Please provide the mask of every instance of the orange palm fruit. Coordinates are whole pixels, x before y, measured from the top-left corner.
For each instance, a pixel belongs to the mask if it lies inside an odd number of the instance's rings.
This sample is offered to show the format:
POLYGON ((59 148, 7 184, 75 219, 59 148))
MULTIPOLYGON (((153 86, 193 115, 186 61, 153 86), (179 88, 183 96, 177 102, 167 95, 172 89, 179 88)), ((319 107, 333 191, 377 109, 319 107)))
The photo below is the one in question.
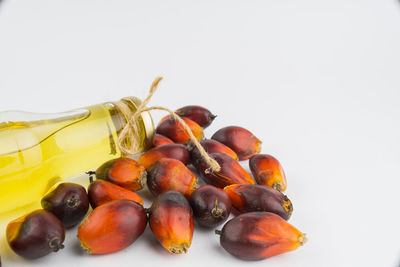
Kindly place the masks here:
POLYGON ((143 199, 139 195, 134 192, 109 182, 102 180, 97 180, 90 183, 88 190, 89 201, 93 209, 99 206, 114 200, 119 200, 124 199, 131 200, 143 205, 143 199))
POLYGON ((233 184, 253 184, 255 183, 253 179, 250 174, 246 172, 240 164, 228 155, 220 153, 214 153, 209 155, 218 162, 221 168, 221 170, 217 172, 210 171, 208 164, 203 160, 199 165, 199 171, 203 176, 205 178, 206 182, 220 188, 233 184))
POLYGON ((137 191, 143 188, 144 183, 146 178, 146 172, 145 167, 140 164, 136 161, 132 159, 128 158, 117 158, 106 162, 102 165, 96 170, 96 178, 99 179, 105 180, 118 185, 132 191, 137 191))
POLYGON ((177 191, 185 195, 185 197, 189 197, 194 190, 196 189, 197 185, 197 179, 193 173, 180 161, 175 159, 167 158, 162 158, 150 166, 147 170, 148 174, 147 179, 147 185, 150 192, 155 196, 157 196, 162 193, 166 191, 173 190, 177 191))
POLYGON ((250 168, 253 175, 257 183, 259 184, 268 186, 282 192, 286 190, 287 186, 286 177, 283 169, 280 163, 277 159, 270 155, 266 154, 259 154, 250 158, 249 163, 250 168))
MULTIPOLYGON (((177 143, 188 143, 190 139, 190 136, 180 122, 170 115, 169 117, 160 122, 156 129, 156 133, 163 135, 167 137, 177 143)), ((195 122, 187 118, 182 118, 184 122, 188 125, 196 139, 200 140, 204 138, 203 128, 195 122)))
POLYGON ((260 260, 291 251, 296 249, 307 241, 306 236, 290 224, 275 214, 267 212, 250 212, 238 216, 227 222, 222 229, 222 231, 216 231, 217 234, 220 234, 220 244, 229 253, 239 258, 246 260, 260 260))
POLYGON ((153 147, 159 146, 165 144, 173 144, 174 142, 170 139, 160 134, 155 134, 153 138, 153 147))
MULTIPOLYGON (((215 140, 211 139, 205 139, 200 141, 200 143, 204 149, 208 154, 218 153, 222 153, 227 155, 231 157, 235 160, 238 160, 238 157, 236 153, 231 149, 225 145, 215 140)), ((196 146, 192 145, 190 146, 191 154, 191 161, 196 167, 202 161, 202 157, 199 151, 196 146)))
POLYGON ((93 211, 80 225, 78 229, 78 237, 83 248, 91 254, 106 254, 115 252, 121 250, 130 245, 144 232, 147 224, 147 218, 146 213, 142 205, 130 200, 116 200, 97 207, 93 211))
POLYGON ((260 153, 261 147, 262 142, 249 131, 247 129, 237 126, 229 126, 221 129, 216 132, 211 138, 229 147, 236 152, 240 160, 244 160, 248 159, 254 155, 260 153))
POLYGON ((205 128, 209 126, 213 121, 216 117, 216 115, 214 115, 207 109, 203 107, 194 105, 188 105, 190 106, 185 106, 175 111, 175 113, 181 117, 189 118, 190 119, 197 123, 202 127, 205 128))
POLYGON ((190 246, 193 234, 193 215, 192 210, 187 200, 180 192, 174 191, 168 191, 159 195, 154 201, 149 211, 149 225, 154 235, 163 247, 171 253, 177 254, 186 253, 190 246))
POLYGON ((153 148, 142 154, 138 161, 141 164, 146 168, 150 167, 152 164, 162 158, 173 158, 179 160, 184 164, 186 165, 189 161, 190 157, 190 154, 185 145, 179 144, 163 144, 165 145, 158 146, 153 148))
POLYGON ((225 187, 224 189, 228 194, 231 200, 232 204, 239 212, 264 211, 271 212, 276 214, 282 217, 283 219, 288 220, 293 212, 293 206, 291 202, 286 195, 276 190, 266 186, 262 185, 243 185, 236 184, 225 187))

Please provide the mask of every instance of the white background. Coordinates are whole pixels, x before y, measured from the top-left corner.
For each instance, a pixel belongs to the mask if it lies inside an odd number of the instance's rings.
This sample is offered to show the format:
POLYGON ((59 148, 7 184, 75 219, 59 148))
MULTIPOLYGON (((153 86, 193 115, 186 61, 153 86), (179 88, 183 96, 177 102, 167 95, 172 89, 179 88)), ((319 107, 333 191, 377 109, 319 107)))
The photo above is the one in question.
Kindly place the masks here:
MULTIPOLYGON (((290 222, 309 236, 309 242, 296 251, 259 262, 244 262, 232 257, 219 246, 218 239, 212 232, 196 229, 192 246, 186 255, 170 255, 159 246, 149 230, 130 247, 118 253, 105 256, 86 256, 78 247, 75 229, 68 231, 65 250, 30 263, 12 254, 1 239, 3 266, 244 266, 398 266, 400 259, 400 214, 399 210, 400 172, 400 3, 395 0, 275 0, 253 1, 220 0, 188 1, 106 1, 4 0, 0 7, 0 110, 15 109, 39 112, 59 112, 132 95, 144 97, 154 77, 161 74, 165 78, 151 103, 175 109, 188 104, 202 104, 219 116, 206 132, 208 136, 223 126, 240 125, 249 129, 263 141, 263 153, 272 154, 280 160, 287 174, 288 184, 287 194, 294 204, 294 212, 290 222)), ((156 121, 165 113, 153 112, 156 121)))

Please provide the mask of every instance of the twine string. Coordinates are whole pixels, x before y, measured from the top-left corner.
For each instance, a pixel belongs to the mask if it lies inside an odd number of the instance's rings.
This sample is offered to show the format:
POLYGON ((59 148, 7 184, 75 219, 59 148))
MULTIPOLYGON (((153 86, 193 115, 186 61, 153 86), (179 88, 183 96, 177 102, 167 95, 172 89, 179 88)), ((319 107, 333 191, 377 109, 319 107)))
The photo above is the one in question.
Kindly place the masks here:
POLYGON ((126 105, 126 104, 120 101, 114 103, 123 113, 127 115, 128 119, 127 123, 123 128, 118 136, 118 145, 120 149, 123 154, 131 155, 139 153, 140 143, 140 134, 137 122, 141 114, 141 113, 153 110, 162 110, 168 112, 185 130, 190 137, 192 143, 196 146, 200 153, 200 154, 209 166, 206 172, 210 172, 214 171, 217 172, 221 170, 221 168, 217 161, 209 156, 208 154, 194 135, 189 126, 185 123, 183 119, 173 111, 169 109, 164 107, 158 106, 147 107, 147 105, 156 91, 159 83, 162 79, 162 77, 157 77, 153 82, 150 88, 148 96, 142 102, 134 113, 126 105))

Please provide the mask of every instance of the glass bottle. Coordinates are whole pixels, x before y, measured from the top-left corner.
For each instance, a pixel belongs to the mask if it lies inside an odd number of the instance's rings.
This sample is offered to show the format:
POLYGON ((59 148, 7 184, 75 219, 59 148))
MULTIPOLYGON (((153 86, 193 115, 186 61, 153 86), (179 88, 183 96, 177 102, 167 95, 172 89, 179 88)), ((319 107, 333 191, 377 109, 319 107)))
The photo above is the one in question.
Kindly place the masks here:
MULTIPOLYGON (((108 102, 64 113, 50 114, 38 114, 16 111, 0 112, 0 214, 30 205, 40 200, 47 191, 56 183, 83 172, 96 168, 106 161, 123 156, 117 143, 118 134, 127 123, 128 116, 112 102, 108 102)), ((136 122, 139 130, 140 144, 139 152, 144 150, 151 146, 154 130, 154 125, 150 113, 144 111, 136 122)), ((134 97, 128 97, 120 100, 120 104, 126 105, 131 112, 135 112, 141 101, 134 97)))

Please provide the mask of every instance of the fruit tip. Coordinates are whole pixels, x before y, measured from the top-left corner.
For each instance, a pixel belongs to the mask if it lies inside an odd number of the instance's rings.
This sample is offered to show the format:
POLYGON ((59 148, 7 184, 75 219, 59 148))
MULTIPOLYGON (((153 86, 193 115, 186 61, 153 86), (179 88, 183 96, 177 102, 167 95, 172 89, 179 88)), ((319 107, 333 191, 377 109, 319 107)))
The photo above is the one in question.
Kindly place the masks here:
POLYGON ((144 170, 141 174, 139 181, 141 188, 139 190, 143 189, 147 183, 147 175, 148 175, 146 170, 144 170))
POLYGON ((256 153, 259 154, 261 152, 262 148, 262 141, 260 140, 259 139, 256 145, 256 153))
POLYGON ((79 237, 79 235, 77 236, 80 244, 80 247, 88 254, 92 254, 90 248, 89 250, 89 246, 88 248, 79 237))
POLYGON ((168 250, 172 253, 174 254, 178 254, 187 253, 189 247, 185 242, 184 244, 176 245, 171 246, 168 250))
POLYGON ((56 252, 64 248, 64 245, 63 245, 58 237, 55 237, 57 238, 53 238, 49 243, 49 247, 54 251, 52 252, 56 252))
POLYGON ((273 184, 272 187, 272 188, 281 192, 285 191, 284 190, 284 187, 282 183, 281 182, 277 182, 273 184))
POLYGON ((299 236, 298 241, 302 247, 308 240, 308 239, 305 233, 303 233, 299 236))
POLYGON ((290 200, 286 197, 285 196, 285 200, 283 202, 282 206, 284 207, 285 211, 291 214, 293 211, 293 206, 290 200))

